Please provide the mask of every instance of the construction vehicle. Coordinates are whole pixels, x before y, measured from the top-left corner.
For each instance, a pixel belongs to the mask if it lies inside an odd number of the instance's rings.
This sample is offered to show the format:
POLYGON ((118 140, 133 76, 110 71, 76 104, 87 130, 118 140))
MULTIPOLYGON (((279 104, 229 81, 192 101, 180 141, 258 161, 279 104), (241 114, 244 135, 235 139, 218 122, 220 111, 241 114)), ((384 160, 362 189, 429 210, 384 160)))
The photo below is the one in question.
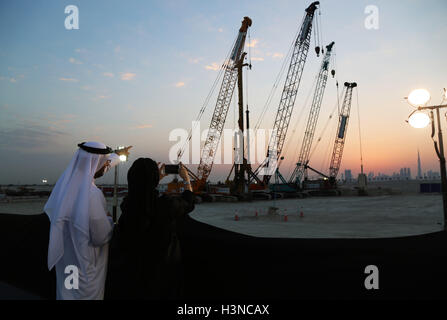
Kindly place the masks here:
MULTIPOLYGON (((304 176, 307 172, 306 167, 309 161, 311 148, 319 115, 327 82, 332 50, 334 42, 331 42, 326 48, 326 52, 322 62, 320 70, 318 75, 312 103, 311 105, 303 140, 296 167, 290 176, 289 183, 294 183, 299 186, 304 176)), ((332 76, 335 76, 335 70, 332 68, 332 76)))
MULTIPOLYGON (((311 4, 305 11, 305 16, 297 37, 295 41, 287 74, 274 123, 272 136, 270 137, 267 154, 265 159, 255 171, 253 175, 257 177, 262 176, 262 180, 252 178, 250 181, 250 189, 254 191, 268 191, 268 184, 273 174, 279 174, 278 166, 283 147, 293 110, 302 75, 309 50, 314 16, 319 4, 319 0, 311 4)), ((282 175, 276 178, 283 180, 282 175)), ((319 53, 319 47, 317 53, 319 53)))
POLYGON ((341 110, 340 110, 338 127, 333 149, 329 171, 329 175, 332 179, 336 180, 340 167, 343 153, 344 145, 346 138, 346 132, 348 125, 352 100, 352 96, 353 90, 358 84, 354 82, 350 83, 346 82, 344 84, 346 90, 345 93, 341 110))
MULTIPOLYGON (((235 152, 234 155, 234 162, 226 181, 230 188, 230 193, 235 196, 240 200, 251 200, 251 194, 248 189, 249 179, 253 174, 250 164, 247 159, 248 158, 249 148, 247 148, 247 155, 245 154, 244 131, 244 121, 243 98, 243 78, 242 74, 244 65, 251 69, 251 64, 243 62, 246 54, 245 51, 236 66, 238 73, 238 109, 239 113, 238 126, 238 131, 235 137, 238 140, 234 147, 235 152), (234 170, 234 177, 231 182, 230 177, 234 170)), ((247 141, 249 141, 249 112, 247 104, 246 115, 247 141)), ((258 179, 255 175, 254 179, 258 179)))
POLYGON ((346 82, 344 84, 344 95, 342 107, 339 113, 339 119, 331 159, 328 176, 312 168, 306 163, 299 163, 298 165, 302 166, 306 169, 310 169, 321 176, 322 176, 322 179, 314 180, 304 179, 302 182, 302 190, 311 190, 311 193, 315 195, 340 195, 340 193, 337 189, 337 177, 341 164, 349 119, 352 100, 353 89, 357 87, 357 83, 353 82, 352 83, 346 82))
MULTIPOLYGON (((226 188, 217 185, 216 190, 210 190, 207 184, 207 180, 211 172, 216 152, 222 133, 224 127, 238 77, 238 64, 244 56, 243 52, 248 29, 252 24, 252 20, 248 17, 244 17, 242 24, 229 56, 224 62, 222 66, 223 78, 212 117, 207 136, 201 154, 200 162, 196 174, 187 169, 192 179, 191 183, 193 190, 196 194, 213 193, 227 194, 226 188)), ((166 193, 178 193, 184 190, 184 183, 175 179, 169 184, 166 193)), ((179 162, 183 154, 184 150, 180 150, 178 154, 178 160, 179 162)), ((191 133, 188 139, 188 142, 191 138, 191 133)), ((203 114, 202 109, 199 115, 203 114)))
POLYGON ((306 176, 302 182, 300 191, 307 195, 319 196, 323 196, 340 195, 341 193, 337 188, 336 181, 334 178, 327 175, 311 167, 307 164, 300 164, 306 170, 308 169, 323 177, 319 179, 310 179, 306 176))

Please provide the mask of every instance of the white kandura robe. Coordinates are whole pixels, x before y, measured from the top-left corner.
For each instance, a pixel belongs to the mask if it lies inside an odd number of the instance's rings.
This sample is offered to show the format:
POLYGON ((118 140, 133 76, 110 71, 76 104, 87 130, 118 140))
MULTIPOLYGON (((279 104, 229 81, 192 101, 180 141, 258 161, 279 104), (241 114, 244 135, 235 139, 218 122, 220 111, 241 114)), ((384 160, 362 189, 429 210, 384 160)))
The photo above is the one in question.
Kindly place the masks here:
POLYGON ((104 297, 104 289, 107 270, 108 252, 114 224, 112 218, 107 215, 106 201, 101 190, 92 183, 89 212, 90 218, 90 239, 82 244, 85 248, 77 249, 71 240, 71 234, 67 224, 64 228, 64 254, 56 265, 57 288, 56 297, 59 300, 71 300, 75 299, 96 300, 102 300, 104 297), (86 267, 86 274, 79 268, 79 289, 67 289, 65 285, 65 279, 73 272, 65 273, 66 266, 73 265, 78 266, 84 264, 86 267), (81 252, 88 253, 84 257, 81 252))
MULTIPOLYGON (((56 299, 61 300, 85 299, 90 300, 100 300, 104 298, 104 289, 107 270, 108 250, 108 243, 112 237, 113 221, 107 214, 106 200, 101 190, 95 186, 93 176, 106 160, 111 160, 110 168, 119 163, 119 156, 115 154, 103 155, 88 155, 92 157, 92 167, 88 176, 91 182, 78 184, 87 192, 70 190, 70 186, 57 189, 73 193, 78 200, 70 204, 72 211, 66 209, 63 219, 58 218, 58 212, 52 208, 60 208, 60 204, 63 198, 55 194, 55 198, 48 206, 47 214, 51 217, 51 212, 55 211, 51 227, 55 229, 53 243, 51 237, 54 233, 50 232, 50 243, 49 252, 56 252, 52 255, 49 254, 49 266, 51 270, 51 261, 57 261, 55 265, 57 282, 56 287, 56 299), (79 275, 78 288, 73 288, 74 283, 72 280, 73 270, 66 270, 66 266, 76 266, 79 275), (84 205, 79 205, 79 199, 83 199, 84 205), (93 170, 93 166, 97 163, 98 167, 93 170), (58 243, 63 243, 63 247, 58 246, 58 243), (55 202, 59 207, 53 205, 55 202)), ((74 160, 71 164, 73 173, 67 175, 73 176, 79 168, 75 168, 79 160, 74 160)), ((63 174, 61 184, 65 183, 69 184, 72 178, 65 180, 63 174)), ((78 152, 84 153, 86 151, 80 150, 78 152)), ((64 211, 60 209, 59 213, 64 211)))

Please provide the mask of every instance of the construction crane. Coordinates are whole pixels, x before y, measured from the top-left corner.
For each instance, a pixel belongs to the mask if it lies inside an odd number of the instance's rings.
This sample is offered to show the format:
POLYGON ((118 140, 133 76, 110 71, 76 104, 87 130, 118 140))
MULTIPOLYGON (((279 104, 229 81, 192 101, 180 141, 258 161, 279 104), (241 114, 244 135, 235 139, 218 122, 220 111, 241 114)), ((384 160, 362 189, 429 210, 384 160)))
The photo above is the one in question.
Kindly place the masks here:
MULTIPOLYGON (((189 170, 188 171, 193 180, 192 185, 194 192, 200 192, 204 190, 208 178, 211 172, 217 148, 220 140, 227 116, 238 77, 238 70, 237 65, 243 57, 242 53, 244 49, 246 37, 248 29, 252 24, 252 20, 248 17, 244 17, 237 37, 229 57, 224 63, 222 67, 224 72, 221 86, 219 92, 206 139, 201 154, 200 162, 196 174, 189 170)), ((184 185, 173 181, 168 188, 168 192, 178 192, 184 185)), ((180 161, 184 150, 181 150, 178 154, 178 161, 180 161)))
MULTIPOLYGON (((253 174, 249 163, 245 154, 244 141, 244 122, 243 99, 243 67, 246 66, 251 69, 251 64, 243 62, 246 55, 244 51, 240 60, 237 62, 236 67, 238 71, 238 105, 239 117, 238 124, 239 130, 237 136, 238 142, 235 141, 235 150, 234 163, 230 172, 226 180, 230 187, 230 193, 237 196, 241 199, 247 199, 248 193, 247 194, 248 179, 246 179, 246 173, 248 178, 253 174), (234 177, 233 182, 229 180, 234 168, 234 177), (239 148, 236 148, 237 144, 239 148)), ((249 112, 247 104, 246 117, 247 141, 249 141, 248 131, 249 129, 249 112)))
POLYGON ((301 166, 305 169, 309 169, 322 177, 322 179, 316 180, 308 180, 306 177, 302 182, 302 189, 315 195, 340 195, 340 191, 335 189, 337 188, 336 180, 341 163, 343 153, 343 149, 346 137, 347 128, 349 120, 353 89, 358 86, 355 82, 351 83, 345 81, 343 91, 344 95, 342 107, 339 113, 339 120, 329 170, 329 174, 327 175, 309 166, 308 163, 298 163, 297 165, 301 166))
MULTIPOLYGON (((289 180, 289 183, 294 183, 299 186, 304 174, 306 170, 306 166, 309 161, 309 157, 314 135, 325 90, 326 87, 332 50, 334 43, 332 41, 326 48, 326 52, 321 65, 316 84, 316 86, 309 114, 303 140, 297 163, 297 164, 289 180)), ((331 71, 333 77, 335 74, 335 70, 331 71)))
POLYGON ((345 92, 342 107, 339 114, 339 121, 333 150, 330 165, 329 172, 329 176, 331 180, 335 182, 340 168, 346 136, 346 132, 348 125, 350 113, 352 98, 353 89, 357 87, 357 83, 353 82, 352 83, 344 82, 345 92))
POLYGON ((267 186, 273 173, 277 168, 277 163, 282 151, 292 113, 305 64, 310 45, 312 26, 314 16, 319 4, 319 0, 311 4, 305 11, 305 16, 298 35, 295 41, 290 63, 275 120, 273 128, 273 133, 270 139, 266 158, 254 173, 255 177, 263 175, 262 184, 267 186))

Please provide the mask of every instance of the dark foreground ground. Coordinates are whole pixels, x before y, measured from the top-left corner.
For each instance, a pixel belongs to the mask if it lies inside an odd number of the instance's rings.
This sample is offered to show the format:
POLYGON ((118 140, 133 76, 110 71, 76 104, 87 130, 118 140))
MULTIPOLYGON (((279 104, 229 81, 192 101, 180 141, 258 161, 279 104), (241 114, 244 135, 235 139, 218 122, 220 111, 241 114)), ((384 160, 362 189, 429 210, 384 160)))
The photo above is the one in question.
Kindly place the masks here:
MULTIPOLYGON (((447 298, 447 235, 443 232, 408 237, 383 239, 304 239, 258 238, 231 232, 187 218, 182 243, 185 279, 184 298, 206 300, 245 298, 274 299, 327 298, 337 299, 414 298, 447 298), (379 290, 366 290, 364 284, 366 276, 365 267, 373 264, 379 268, 379 290)), ((0 299, 30 299, 37 298, 54 299, 55 273, 47 271, 46 266, 49 221, 45 215, 0 215, 0 299)))

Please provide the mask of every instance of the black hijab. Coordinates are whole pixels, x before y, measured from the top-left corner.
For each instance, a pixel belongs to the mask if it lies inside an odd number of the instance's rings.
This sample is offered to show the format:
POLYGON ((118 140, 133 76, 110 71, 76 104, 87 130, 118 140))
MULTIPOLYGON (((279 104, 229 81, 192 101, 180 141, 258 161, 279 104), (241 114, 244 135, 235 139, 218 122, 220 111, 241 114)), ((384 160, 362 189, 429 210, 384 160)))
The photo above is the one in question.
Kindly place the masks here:
POLYGON ((159 182, 159 170, 156 162, 147 158, 139 158, 132 165, 128 172, 128 195, 121 205, 122 212, 118 224, 115 228, 112 240, 110 266, 108 273, 108 287, 106 291, 108 297, 121 298, 155 298, 176 296, 180 286, 180 271, 178 270, 180 250, 176 232, 176 216, 181 216, 193 209, 193 201, 191 196, 187 210, 184 200, 164 196, 160 197, 156 188, 159 182))
POLYGON ((156 162, 149 158, 140 158, 135 160, 128 172, 127 176, 128 184, 128 196, 124 200, 121 206, 122 214, 119 220, 120 229, 134 233, 135 232, 142 232, 148 228, 156 213, 156 203, 158 196, 158 192, 156 188, 159 182, 159 170, 156 162))

